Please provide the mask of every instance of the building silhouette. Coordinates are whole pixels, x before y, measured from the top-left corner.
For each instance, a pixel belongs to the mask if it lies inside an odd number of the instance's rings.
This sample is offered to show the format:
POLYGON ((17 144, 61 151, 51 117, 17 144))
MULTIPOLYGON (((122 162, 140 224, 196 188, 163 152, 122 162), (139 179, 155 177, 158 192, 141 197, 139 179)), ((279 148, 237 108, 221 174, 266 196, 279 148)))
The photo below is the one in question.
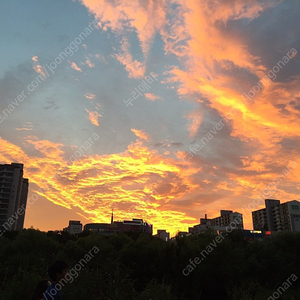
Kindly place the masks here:
POLYGON ((20 230, 23 229, 25 215, 28 192, 29 182, 27 178, 23 178, 23 164, 15 163, 10 164, 1 164, 0 167, 0 231, 20 230))
POLYGON ((157 234, 155 236, 165 241, 169 241, 170 239, 170 233, 165 230, 157 230, 157 234))
POLYGON ((85 231, 90 231, 99 233, 105 235, 109 235, 115 233, 121 232, 125 233, 132 232, 139 232, 148 234, 152 235, 153 231, 153 228, 151 224, 149 224, 141 219, 136 219, 120 221, 113 221, 113 216, 112 214, 111 223, 90 223, 85 225, 84 228, 85 231))
POLYGON ((68 232, 72 235, 76 235, 82 233, 82 223, 80 221, 70 220, 69 222, 69 226, 63 229, 63 231, 68 232))
POLYGON ((266 199, 265 204, 266 208, 258 210, 252 212, 253 226, 254 230, 269 231, 300 231, 300 202, 295 200, 287 202, 280 204, 280 200, 266 199))
POLYGON ((200 233, 202 233, 210 230, 211 231, 219 232, 226 231, 228 227, 232 227, 232 229, 243 229, 243 216, 241 213, 230 211, 232 210, 221 210, 220 212, 220 216, 215 218, 209 219, 208 219, 206 214, 205 213, 205 218, 200 218, 200 224, 198 224, 192 227, 189 227, 189 233, 195 234, 200 233))

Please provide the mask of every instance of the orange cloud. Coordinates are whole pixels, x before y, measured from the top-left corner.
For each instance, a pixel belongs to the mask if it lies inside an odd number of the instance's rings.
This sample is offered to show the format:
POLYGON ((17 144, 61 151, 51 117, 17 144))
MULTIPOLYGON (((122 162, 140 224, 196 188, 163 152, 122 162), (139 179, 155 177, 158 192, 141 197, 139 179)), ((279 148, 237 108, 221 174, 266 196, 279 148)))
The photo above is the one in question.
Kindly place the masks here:
POLYGON ((24 126, 20 128, 16 128, 17 131, 32 131, 34 127, 31 122, 27 122, 23 125, 24 126))
POLYGON ((68 61, 72 69, 74 69, 76 71, 82 72, 82 69, 80 67, 79 68, 75 62, 68 61))
POLYGON ((84 64, 91 68, 94 68, 95 66, 87 56, 86 57, 86 61, 83 63, 81 64, 84 64))
POLYGON ((136 29, 143 53, 147 54, 152 41, 157 31, 158 31, 162 28, 166 21, 165 1, 157 1, 151 0, 142 3, 128 0, 123 1, 118 3, 107 0, 80 0, 99 20, 103 31, 110 27, 114 32, 123 33, 127 30, 131 32, 131 28, 136 29), (125 28, 124 24, 128 25, 125 28))
MULTIPOLYGON (((273 81, 263 85, 250 102, 244 99, 243 94, 254 88, 247 78, 231 75, 238 71, 248 74, 259 81, 263 79, 269 70, 267 65, 262 58, 253 53, 245 38, 227 28, 236 20, 251 21, 282 2, 282 0, 270 1, 235 0, 229 1, 194 0, 184 1, 152 1, 141 2, 125 1, 117 3, 109 1, 83 0, 81 1, 100 22, 103 30, 111 29, 116 34, 123 35, 121 52, 115 56, 125 67, 130 77, 138 78, 144 75, 145 62, 134 60, 128 37, 131 32, 136 32, 144 57, 146 59, 155 34, 159 34, 164 43, 165 54, 175 54, 181 62, 180 67, 172 67, 168 72, 166 83, 173 85, 181 99, 187 98, 197 103, 204 103, 219 114, 223 121, 226 119, 226 126, 232 139, 240 141, 246 149, 250 144, 253 149, 247 158, 240 157, 241 169, 227 170, 227 181, 221 180, 214 188, 216 192, 225 193, 215 204, 225 209, 239 207, 238 203, 231 199, 237 196, 247 198, 245 194, 255 197, 257 190, 264 187, 265 182, 277 174, 272 169, 276 161, 281 168, 286 165, 288 158, 298 161, 297 151, 292 150, 287 153, 279 143, 285 138, 299 138, 299 110, 289 103, 294 99, 299 99, 299 91, 300 77, 294 77, 283 83, 273 81)), ((187 126, 191 137, 196 138, 203 116, 197 108, 186 116, 190 121, 187 126)), ((207 176, 207 183, 210 175, 217 177, 218 166, 215 165, 207 176)), ((177 152, 176 157, 184 159, 185 153, 177 152)), ((144 96, 150 100, 155 100, 151 93, 144 96)), ((285 195, 284 191, 280 191, 276 196, 285 195)), ((299 176, 294 173, 292 181, 299 176)))
POLYGON ((131 78, 142 78, 145 74, 145 62, 134 60, 130 51, 130 45, 126 36, 135 30, 136 32, 145 61, 146 61, 150 47, 157 32, 158 32, 164 27, 166 20, 165 1, 157 1, 151 0, 142 3, 128 0, 118 3, 107 0, 81 0, 81 1, 99 21, 100 27, 104 30, 110 29, 117 34, 123 34, 124 36, 121 42, 121 52, 115 55, 116 59, 122 64, 124 65, 131 78))
POLYGON ((144 95, 146 99, 150 100, 151 101, 162 100, 162 99, 161 97, 151 93, 145 93, 144 95))
POLYGON ((184 213, 167 204, 187 194, 192 193, 199 189, 199 185, 194 183, 192 176, 201 170, 182 161, 165 157, 146 147, 139 141, 128 146, 127 150, 121 153, 106 155, 83 155, 76 160, 72 164, 68 164, 68 159, 62 149, 63 145, 45 140, 41 141, 31 136, 26 143, 33 146, 38 155, 30 156, 16 146, 7 141, 0 138, 0 161, 17 161, 25 163, 25 176, 29 177, 31 183, 44 188, 39 192, 41 196, 56 204, 69 209, 76 207, 81 209, 81 213, 92 222, 108 222, 112 206, 114 207, 115 215, 119 218, 141 217, 155 224, 156 228, 168 228, 174 233, 195 220, 184 213), (169 209, 165 208, 166 205, 171 207, 169 209))
POLYGON ((146 133, 143 131, 135 129, 131 129, 131 130, 137 137, 146 141, 149 141, 150 140, 150 136, 146 133))
POLYGON ((124 65, 126 70, 131 78, 143 78, 145 74, 145 66, 140 62, 136 60, 133 60, 132 56, 129 51, 129 44, 128 39, 124 38, 123 38, 121 47, 122 51, 121 53, 115 55, 115 57, 120 63, 124 65))
POLYGON ((32 57, 33 65, 33 69, 34 69, 36 73, 43 75, 43 77, 46 77, 46 75, 42 66, 38 64, 38 56, 34 56, 32 57))
POLYGON ((194 137, 196 134, 201 124, 202 118, 203 113, 199 110, 197 111, 193 111, 188 115, 188 119, 192 120, 191 121, 189 126, 188 129, 191 137, 194 137))
POLYGON ((96 111, 90 111, 86 109, 86 111, 88 114, 88 119, 90 120, 93 125, 98 126, 99 126, 99 122, 98 121, 99 117, 101 117, 103 116, 96 111))

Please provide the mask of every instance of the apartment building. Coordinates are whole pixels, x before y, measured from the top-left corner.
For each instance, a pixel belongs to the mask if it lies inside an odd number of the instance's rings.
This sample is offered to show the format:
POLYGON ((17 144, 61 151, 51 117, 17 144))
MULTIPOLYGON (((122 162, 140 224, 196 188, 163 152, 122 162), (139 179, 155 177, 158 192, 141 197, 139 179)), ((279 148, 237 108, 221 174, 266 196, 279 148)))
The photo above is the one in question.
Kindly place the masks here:
POLYGON ((280 204, 280 200, 269 199, 265 199, 265 208, 258 210, 252 212, 253 226, 254 230, 271 231, 300 231, 300 202, 294 200, 280 204))
POLYGON ((23 229, 26 207, 28 192, 29 182, 27 178, 23 178, 23 164, 15 163, 10 164, 1 164, 0 167, 0 231, 15 230, 19 230, 23 229))
POLYGON ((203 232, 210 230, 218 232, 225 231, 228 227, 232 227, 232 229, 243 229, 243 216, 242 214, 237 212, 233 212, 232 210, 221 210, 220 212, 220 216, 216 217, 217 218, 208 219, 206 214, 205 213, 205 218, 200 218, 200 224, 198 224, 194 226, 189 228, 189 233, 195 234, 203 232))

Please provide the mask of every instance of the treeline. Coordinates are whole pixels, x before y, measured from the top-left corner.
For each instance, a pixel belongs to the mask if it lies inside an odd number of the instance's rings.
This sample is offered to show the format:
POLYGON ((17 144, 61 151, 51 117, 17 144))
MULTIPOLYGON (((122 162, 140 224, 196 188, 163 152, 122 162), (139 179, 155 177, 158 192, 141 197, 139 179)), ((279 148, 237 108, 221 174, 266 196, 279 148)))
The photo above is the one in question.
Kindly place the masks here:
POLYGON ((128 235, 120 234, 107 237, 85 233, 76 238, 64 233, 59 235, 30 229, 19 232, 8 232, 0 238, 0 299, 9 300, 30 299, 38 281, 46 276, 47 267, 55 260, 63 260, 68 263, 72 272, 62 290, 63 300, 191 300, 195 299, 216 300, 270 299, 274 292, 280 294, 281 299, 300 299, 300 234, 296 233, 282 233, 261 242, 246 242, 241 232, 235 231, 211 248, 206 248, 217 238, 212 234, 205 234, 180 238, 171 242, 165 242, 157 238, 144 235, 128 235), (92 258, 87 256, 95 246, 99 250, 92 258), (298 278, 288 284, 283 285, 292 274, 298 278), (197 264, 193 260, 198 256, 202 262, 197 264))

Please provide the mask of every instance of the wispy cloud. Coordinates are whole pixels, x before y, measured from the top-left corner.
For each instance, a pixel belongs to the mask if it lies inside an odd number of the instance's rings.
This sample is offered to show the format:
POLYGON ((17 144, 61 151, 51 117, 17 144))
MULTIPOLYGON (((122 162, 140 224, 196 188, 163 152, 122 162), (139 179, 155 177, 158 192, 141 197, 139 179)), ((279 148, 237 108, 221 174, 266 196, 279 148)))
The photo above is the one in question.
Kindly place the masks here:
POLYGON ((150 136, 146 133, 144 131, 135 129, 131 129, 132 132, 139 138, 143 140, 148 141, 150 140, 150 136))
POLYGON ((33 69, 34 69, 36 73, 44 75, 43 76, 43 77, 47 77, 46 76, 45 72, 43 68, 38 62, 39 62, 38 60, 38 56, 34 56, 32 57, 33 65, 33 69))
POLYGON ((91 68, 94 68, 96 66, 92 63, 91 59, 86 56, 86 61, 83 63, 82 64, 86 65, 91 68))
POLYGON ((93 125, 98 126, 99 126, 99 124, 98 119, 103 116, 97 112, 99 111, 90 111, 86 109, 86 111, 88 114, 88 118, 93 125))
POLYGON ((92 100, 96 98, 96 95, 92 93, 86 93, 85 96, 86 98, 92 100))
POLYGON ((145 93, 144 95, 146 99, 150 100, 151 101, 162 100, 162 99, 161 97, 156 95, 152 93, 145 93))
POLYGON ((68 61, 72 69, 74 69, 76 71, 82 72, 82 69, 79 67, 78 67, 76 63, 71 61, 68 61))

